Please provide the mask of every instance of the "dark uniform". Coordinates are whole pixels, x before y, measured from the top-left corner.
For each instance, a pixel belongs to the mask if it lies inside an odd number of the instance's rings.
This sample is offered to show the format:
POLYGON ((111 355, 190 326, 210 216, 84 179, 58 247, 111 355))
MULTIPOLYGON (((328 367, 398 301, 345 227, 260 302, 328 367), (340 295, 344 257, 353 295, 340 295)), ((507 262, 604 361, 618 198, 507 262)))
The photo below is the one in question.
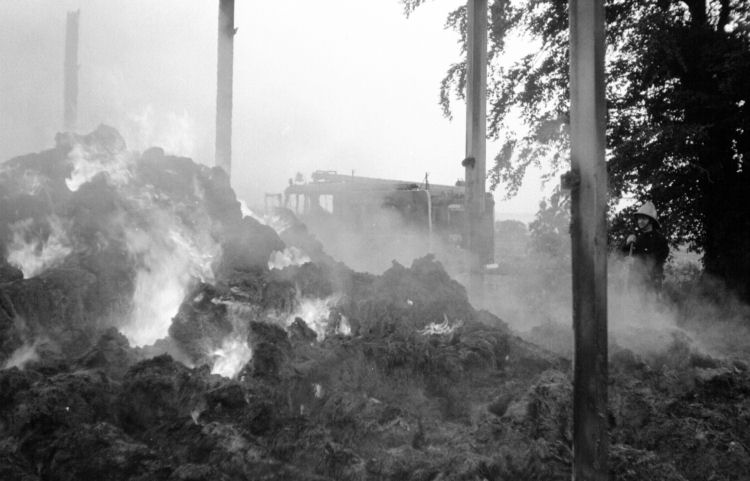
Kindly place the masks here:
POLYGON ((669 247, 666 239, 657 229, 652 229, 651 231, 642 233, 637 236, 635 242, 631 244, 627 244, 622 247, 623 252, 632 254, 634 260, 630 270, 629 283, 632 286, 642 286, 660 292, 664 276, 664 265, 669 254, 669 247))

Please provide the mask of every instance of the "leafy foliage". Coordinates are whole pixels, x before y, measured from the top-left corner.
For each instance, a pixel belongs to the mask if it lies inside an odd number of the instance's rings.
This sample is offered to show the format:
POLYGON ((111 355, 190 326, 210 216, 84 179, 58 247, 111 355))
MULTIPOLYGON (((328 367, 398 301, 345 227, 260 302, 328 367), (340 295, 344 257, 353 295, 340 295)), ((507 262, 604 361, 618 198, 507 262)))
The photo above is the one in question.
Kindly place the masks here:
MULTIPOLYGON (((739 0, 606 0, 607 156, 611 194, 612 232, 615 236, 625 228, 630 211, 615 213, 614 207, 622 197, 655 201, 667 234, 673 243, 687 243, 696 251, 703 252, 706 271, 721 276, 750 296, 750 255, 747 250, 750 221, 746 208, 750 203, 750 172, 745 164, 750 153, 750 114, 747 103, 750 81, 750 2, 739 0)), ((553 0, 489 0, 488 136, 502 142, 489 176, 493 187, 500 185, 511 195, 517 190, 529 165, 543 165, 549 172, 564 169, 568 159, 568 2, 553 0), (508 62, 512 40, 521 38, 539 48, 512 62, 508 62), (510 128, 520 118, 527 129, 510 128)), ((449 112, 451 98, 462 98, 465 69, 453 64, 441 84, 443 107, 449 112)), ((450 23, 465 37, 465 25, 453 17, 462 14, 456 10, 450 23)), ((409 9, 417 7, 423 0, 403 0, 409 9)))
POLYGON ((565 193, 558 190, 547 200, 541 202, 539 210, 534 221, 530 223, 529 228, 531 236, 531 246, 536 253, 543 254, 566 262, 566 267, 570 257, 570 238, 569 234, 570 220, 570 199, 565 193))

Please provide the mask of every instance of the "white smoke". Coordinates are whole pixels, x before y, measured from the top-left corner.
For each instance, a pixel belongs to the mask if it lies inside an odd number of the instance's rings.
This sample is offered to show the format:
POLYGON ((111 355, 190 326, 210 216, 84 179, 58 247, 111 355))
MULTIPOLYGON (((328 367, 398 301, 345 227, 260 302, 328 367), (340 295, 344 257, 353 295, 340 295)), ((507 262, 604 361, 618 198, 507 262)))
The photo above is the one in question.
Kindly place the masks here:
POLYGON ((101 173, 107 176, 109 183, 114 186, 119 187, 127 183, 130 179, 132 175, 130 169, 134 160, 131 154, 123 152, 113 155, 102 155, 97 152, 93 152, 81 144, 75 144, 68 155, 68 160, 72 163, 73 167, 70 177, 66 179, 66 183, 69 189, 74 192, 78 190, 82 184, 89 182, 97 175, 101 173))
POLYGON ((240 200, 240 204, 243 217, 249 217, 264 225, 271 227, 276 233, 280 235, 292 226, 289 220, 277 214, 271 213, 259 214, 248 206, 244 200, 240 200))
POLYGON ((263 217, 255 213, 247 204, 243 199, 239 199, 240 206, 243 217, 249 217, 265 225, 265 221, 264 221, 263 217))
POLYGON ((41 177, 38 173, 31 170, 25 170, 22 176, 20 176, 18 184, 15 186, 22 192, 31 196, 36 196, 42 190, 43 184, 41 177))
POLYGON ((248 343, 248 322, 257 315, 258 308, 241 302, 222 300, 211 300, 215 303, 226 305, 229 319, 233 327, 232 333, 223 339, 221 347, 210 352, 210 356, 214 359, 211 372, 225 377, 232 378, 236 377, 242 369, 252 358, 253 353, 248 343))
POLYGON ((336 333, 345 336, 351 336, 352 330, 350 324, 348 320, 345 316, 341 316, 340 320, 336 328, 336 333))
POLYGON ((252 358, 253 353, 246 340, 238 336, 230 336, 223 341, 221 348, 213 351, 212 355, 215 360, 211 372, 213 374, 217 374, 229 378, 234 378, 241 370, 252 358))
POLYGON ((607 319, 610 336, 617 344, 641 355, 648 355, 662 352, 673 342, 674 334, 683 331, 678 325, 678 313, 668 304, 662 301, 654 291, 646 286, 630 285, 628 278, 628 265, 616 259, 610 259, 610 265, 607 300, 608 304, 608 310, 607 319))
POLYGON ((148 230, 132 229, 126 232, 127 242, 130 252, 140 263, 136 276, 133 310, 129 322, 121 329, 133 346, 141 346, 151 344, 167 335, 172 318, 176 315, 193 280, 213 281, 212 261, 220 254, 220 248, 207 234, 200 236, 186 231, 180 221, 164 212, 155 212, 153 221, 148 230))
POLYGON ((286 219, 281 216, 274 214, 271 214, 263 216, 263 223, 271 227, 276 233, 280 235, 291 227, 291 223, 286 219))
POLYGON ((38 361, 39 357, 37 352, 38 340, 30 344, 25 343, 13 352, 10 357, 3 364, 1 369, 9 369, 15 367, 22 369, 30 362, 38 361))
POLYGON ((275 251, 271 253, 268 263, 269 269, 282 269, 291 266, 299 266, 309 262, 311 262, 311 260, 303 251, 296 247, 292 246, 286 248, 282 251, 275 251))
MULTIPOLYGON (((132 184, 136 156, 129 152, 100 151, 97 147, 86 147, 79 144, 74 146, 68 157, 73 165, 73 173, 66 182, 73 192, 99 174, 105 175, 109 183, 123 193, 123 198, 129 203, 120 217, 111 219, 114 231, 123 228, 127 250, 137 266, 132 311, 121 330, 133 346, 149 345, 168 335, 168 329, 193 280, 213 281, 212 261, 220 254, 220 248, 210 234, 212 225, 206 213, 180 205, 174 205, 149 186, 132 184)), ((181 122, 165 122, 171 134, 159 137, 163 146, 177 151, 187 147, 178 141, 184 134, 181 122), (172 139, 173 144, 163 142, 172 139)), ((147 109, 139 119, 143 131, 140 140, 152 141, 153 113, 147 109)), ((196 182, 193 193, 198 199, 203 198, 203 191, 196 182)))
POLYGON ((9 225, 13 236, 8 246, 8 262, 17 267, 23 272, 25 278, 30 278, 38 275, 50 268, 60 264, 72 251, 63 221, 58 217, 53 215, 47 218, 50 231, 45 241, 42 237, 40 232, 34 232, 34 220, 29 218, 9 225))
POLYGON ((454 323, 450 322, 446 315, 444 315, 444 321, 440 323, 434 322, 426 326, 418 332, 422 335, 447 335, 452 333, 463 325, 463 321, 458 321, 454 323))
POLYGON ((157 112, 152 105, 148 105, 139 113, 131 116, 125 130, 126 138, 131 139, 134 149, 144 149, 151 146, 160 146, 165 152, 193 157, 196 149, 195 141, 198 137, 194 120, 185 109, 181 113, 171 112, 157 112))
POLYGON ((337 334, 348 335, 352 333, 347 319, 342 317, 336 326, 331 326, 332 317, 331 314, 340 297, 335 295, 324 299, 304 298, 299 299, 297 309, 287 317, 285 324, 288 328, 296 318, 301 318, 316 334, 318 340, 323 340, 331 332, 331 328, 334 327, 337 334))

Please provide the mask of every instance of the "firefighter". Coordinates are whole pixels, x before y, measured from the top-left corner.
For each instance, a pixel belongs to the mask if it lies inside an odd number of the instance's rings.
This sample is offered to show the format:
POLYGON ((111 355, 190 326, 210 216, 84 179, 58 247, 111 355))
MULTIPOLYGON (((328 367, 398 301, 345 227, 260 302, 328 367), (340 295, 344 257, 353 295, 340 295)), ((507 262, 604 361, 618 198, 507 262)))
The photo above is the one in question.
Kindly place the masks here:
POLYGON ((635 214, 638 234, 630 234, 623 245, 622 250, 633 259, 630 267, 629 286, 640 286, 656 294, 660 294, 664 275, 664 265, 669 254, 669 247, 666 239, 659 230, 659 223, 657 214, 654 204, 650 201, 644 203, 635 214))

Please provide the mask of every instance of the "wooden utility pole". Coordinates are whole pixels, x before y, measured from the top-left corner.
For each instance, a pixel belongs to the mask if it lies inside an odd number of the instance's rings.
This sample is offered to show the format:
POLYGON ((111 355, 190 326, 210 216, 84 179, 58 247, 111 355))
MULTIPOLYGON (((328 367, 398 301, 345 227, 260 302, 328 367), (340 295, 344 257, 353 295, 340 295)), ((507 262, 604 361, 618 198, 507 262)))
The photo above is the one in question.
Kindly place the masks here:
POLYGON ((231 178, 232 114, 233 92, 233 42, 236 31, 234 25, 234 0, 219 0, 218 36, 217 61, 217 90, 216 113, 216 140, 215 165, 222 168, 231 178))
POLYGON ((600 0, 569 0, 570 30, 570 81, 571 185, 572 219, 571 223, 573 286, 573 322, 575 331, 573 441, 574 454, 573 477, 575 481, 608 480, 607 379, 608 375, 607 322, 607 228, 606 221, 607 199, 607 174, 605 162, 605 92, 604 69, 605 42, 604 3, 600 0))
POLYGON ((467 0, 467 67, 466 90, 466 157, 463 163, 465 167, 465 211, 467 222, 466 232, 467 238, 466 246, 469 253, 470 271, 474 279, 481 273, 483 260, 487 257, 486 229, 484 225, 486 219, 485 191, 486 177, 486 95, 487 73, 487 19, 488 11, 487 0, 467 0))
POLYGON ((78 81, 78 52, 79 30, 79 20, 80 10, 67 12, 65 51, 64 68, 64 109, 63 130, 67 132, 75 132, 77 121, 78 81))

